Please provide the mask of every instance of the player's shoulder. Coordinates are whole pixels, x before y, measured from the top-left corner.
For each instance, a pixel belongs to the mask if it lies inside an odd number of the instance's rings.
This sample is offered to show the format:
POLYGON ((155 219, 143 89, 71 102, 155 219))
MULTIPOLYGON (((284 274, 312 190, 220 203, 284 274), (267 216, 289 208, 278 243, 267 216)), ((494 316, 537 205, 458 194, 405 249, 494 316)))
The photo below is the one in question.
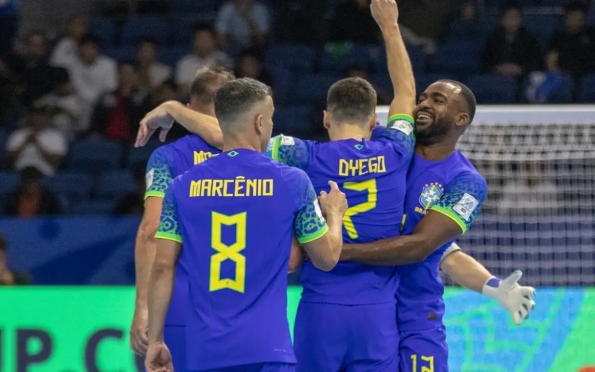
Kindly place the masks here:
POLYGON ((450 170, 452 176, 451 180, 456 181, 460 183, 467 183, 474 186, 474 187, 487 188, 487 182, 485 178, 474 166, 468 159, 465 155, 457 151, 456 154, 458 162, 454 163, 450 170))

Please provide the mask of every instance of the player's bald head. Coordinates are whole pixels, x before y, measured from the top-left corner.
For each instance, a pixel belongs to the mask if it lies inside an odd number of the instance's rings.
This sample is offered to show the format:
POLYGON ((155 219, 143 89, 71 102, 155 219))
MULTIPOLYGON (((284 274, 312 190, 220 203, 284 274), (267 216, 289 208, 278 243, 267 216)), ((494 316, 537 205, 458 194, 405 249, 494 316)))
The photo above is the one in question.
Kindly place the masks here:
MULTIPOLYGON (((272 93, 270 87, 253 79, 247 78, 242 78, 225 83, 217 92, 215 96, 215 113, 224 134, 231 134, 237 131, 242 131, 248 128, 257 118, 257 116, 268 116, 268 106, 272 106, 272 93)), ((270 114, 272 118, 272 111, 270 114)))
POLYGON ((451 95, 454 99, 453 105, 450 110, 458 110, 467 114, 467 121, 465 125, 468 126, 473 120, 476 110, 477 103, 474 95, 470 88, 458 81, 447 79, 443 79, 436 81, 447 88, 451 93, 451 95))

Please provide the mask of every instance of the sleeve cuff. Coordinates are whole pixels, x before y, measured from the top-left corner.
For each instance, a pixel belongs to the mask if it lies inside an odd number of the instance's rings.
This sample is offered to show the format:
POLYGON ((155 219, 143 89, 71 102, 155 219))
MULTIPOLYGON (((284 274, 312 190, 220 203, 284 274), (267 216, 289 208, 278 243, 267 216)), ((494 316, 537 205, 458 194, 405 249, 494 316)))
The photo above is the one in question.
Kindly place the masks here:
POLYGON ((435 211, 440 213, 452 219, 461 229, 464 234, 467 230, 467 225, 461 221, 461 218, 460 218, 453 212, 449 209, 438 206, 436 206, 431 208, 432 211, 435 211))
MULTIPOLYGON (((388 124, 389 124, 394 121, 399 120, 405 120, 412 124, 414 124, 414 120, 412 116, 407 114, 394 114, 388 118, 388 124)), ((388 128, 391 125, 387 125, 388 128)))
POLYGON ((157 232, 155 236, 156 239, 168 240, 177 242, 178 243, 182 244, 182 237, 176 234, 173 234, 161 232, 157 232))
POLYGON ((301 237, 297 237, 298 242, 301 244, 305 244, 313 241, 318 239, 328 232, 328 225, 325 225, 319 229, 315 232, 301 237))
POLYGON ((271 152, 271 158, 276 161, 279 161, 279 150, 281 142, 282 135, 278 135, 274 140, 271 152))
POLYGON ((145 193, 144 198, 145 200, 150 197, 155 197, 164 198, 165 194, 166 193, 162 191, 150 190, 145 193))

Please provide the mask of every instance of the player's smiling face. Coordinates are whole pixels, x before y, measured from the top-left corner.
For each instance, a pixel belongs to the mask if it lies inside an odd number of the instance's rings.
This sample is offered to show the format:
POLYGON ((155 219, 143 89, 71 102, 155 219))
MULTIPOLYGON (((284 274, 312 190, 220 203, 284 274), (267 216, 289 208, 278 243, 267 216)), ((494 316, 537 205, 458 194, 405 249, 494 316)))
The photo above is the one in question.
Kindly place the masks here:
POLYGON ((453 127, 454 119, 450 106, 456 93, 452 89, 459 88, 446 82, 437 82, 430 85, 421 95, 414 111, 416 141, 425 146, 440 142, 450 131, 453 127))

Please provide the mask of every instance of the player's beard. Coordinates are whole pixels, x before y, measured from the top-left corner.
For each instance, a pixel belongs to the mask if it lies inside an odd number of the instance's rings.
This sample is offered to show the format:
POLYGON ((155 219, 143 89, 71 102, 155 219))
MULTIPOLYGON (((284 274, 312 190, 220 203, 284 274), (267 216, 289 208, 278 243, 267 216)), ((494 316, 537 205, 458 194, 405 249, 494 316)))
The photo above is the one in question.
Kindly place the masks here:
POLYGON ((447 136, 451 129, 453 119, 448 117, 444 117, 437 119, 431 125, 424 127, 415 127, 416 144, 423 146, 430 146, 442 142, 447 136))

